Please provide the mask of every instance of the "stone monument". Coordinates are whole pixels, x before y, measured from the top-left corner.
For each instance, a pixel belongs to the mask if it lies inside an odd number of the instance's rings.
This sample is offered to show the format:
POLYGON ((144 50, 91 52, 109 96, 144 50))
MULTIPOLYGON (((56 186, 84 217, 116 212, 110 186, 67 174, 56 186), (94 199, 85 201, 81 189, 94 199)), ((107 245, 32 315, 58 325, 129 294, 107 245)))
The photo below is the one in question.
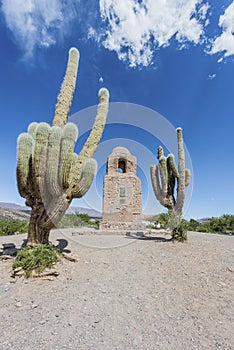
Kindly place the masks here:
POLYGON ((128 149, 121 147, 117 147, 112 150, 112 152, 108 158, 107 163, 106 174, 104 178, 103 201, 103 216, 100 225, 100 230, 138 230, 143 228, 142 223, 142 199, 141 180, 136 175, 136 168, 137 164, 136 157, 131 154, 128 149))

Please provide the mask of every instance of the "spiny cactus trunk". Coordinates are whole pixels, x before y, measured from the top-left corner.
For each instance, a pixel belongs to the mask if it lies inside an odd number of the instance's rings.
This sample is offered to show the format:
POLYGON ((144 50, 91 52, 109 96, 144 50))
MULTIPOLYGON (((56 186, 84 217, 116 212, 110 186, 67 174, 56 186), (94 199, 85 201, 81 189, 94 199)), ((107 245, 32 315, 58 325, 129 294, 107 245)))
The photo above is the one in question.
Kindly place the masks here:
POLYGON ((104 128, 108 111, 109 91, 104 88, 99 90, 99 102, 96 119, 92 130, 79 156, 73 152, 78 135, 78 130, 75 124, 71 123, 67 123, 68 116, 73 95, 75 88, 79 57, 79 53, 77 49, 73 48, 69 52, 69 56, 68 63, 64 80, 55 110, 52 128, 48 123, 33 123, 28 127, 28 132, 20 135, 18 139, 18 149, 17 182, 20 195, 26 199, 26 204, 32 208, 27 241, 28 246, 34 246, 40 244, 48 244, 50 230, 58 224, 68 208, 73 198, 81 198, 89 189, 91 185, 97 169, 96 161, 92 158, 100 141, 104 128))
POLYGON ((41 218, 42 217, 38 216, 40 212, 44 211, 44 207, 42 203, 41 205, 34 206, 32 209, 29 225, 27 241, 27 245, 31 247, 34 247, 38 245, 45 244, 49 244, 49 235, 50 231, 53 227, 49 228, 49 227, 46 228, 42 227, 41 222, 41 218))
POLYGON ((182 129, 178 127, 177 131, 178 151, 178 171, 176 166, 173 154, 169 154, 166 158, 164 155, 164 152, 161 146, 158 147, 158 157, 159 165, 151 165, 151 177, 153 189, 156 197, 160 203, 162 205, 167 208, 171 212, 175 212, 176 217, 181 217, 185 198, 185 187, 189 185, 190 179, 190 171, 187 169, 185 169, 185 159, 183 139, 182 129), (177 194, 176 199, 174 194, 175 190, 175 185, 177 182, 177 194))

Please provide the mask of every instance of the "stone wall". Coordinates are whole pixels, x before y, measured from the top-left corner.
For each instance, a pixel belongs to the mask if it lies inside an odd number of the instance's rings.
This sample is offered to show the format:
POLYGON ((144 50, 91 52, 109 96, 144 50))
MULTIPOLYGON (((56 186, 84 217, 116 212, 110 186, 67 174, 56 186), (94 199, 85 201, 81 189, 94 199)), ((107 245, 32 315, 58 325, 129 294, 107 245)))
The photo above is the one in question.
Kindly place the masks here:
POLYGON ((136 157, 132 156, 126 148, 120 147, 116 147, 112 152, 107 161, 107 173, 104 179, 103 200, 103 217, 100 226, 100 230, 137 230, 142 229, 142 199, 141 180, 136 175, 136 157))

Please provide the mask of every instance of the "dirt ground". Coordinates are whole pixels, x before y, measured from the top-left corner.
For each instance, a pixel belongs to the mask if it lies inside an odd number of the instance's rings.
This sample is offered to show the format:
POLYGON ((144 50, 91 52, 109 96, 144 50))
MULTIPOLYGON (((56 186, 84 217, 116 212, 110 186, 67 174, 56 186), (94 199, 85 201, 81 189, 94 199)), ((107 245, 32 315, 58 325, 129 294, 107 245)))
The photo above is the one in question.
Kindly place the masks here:
MULTIPOLYGON (((57 230, 52 232, 51 239, 54 244, 59 244, 66 251, 71 251, 79 256, 80 261, 75 263, 63 260, 55 266, 60 275, 53 280, 10 278, 12 261, 0 261, 0 276, 1 309, 0 350, 62 349, 81 350, 169 350, 212 349, 234 350, 234 237, 228 236, 197 233, 189 233, 188 243, 172 243, 162 234, 145 237, 134 235, 97 235, 83 231, 72 235, 73 230, 57 230)), ((0 237, 0 245, 13 242, 19 249, 26 235, 17 236, 0 237)))

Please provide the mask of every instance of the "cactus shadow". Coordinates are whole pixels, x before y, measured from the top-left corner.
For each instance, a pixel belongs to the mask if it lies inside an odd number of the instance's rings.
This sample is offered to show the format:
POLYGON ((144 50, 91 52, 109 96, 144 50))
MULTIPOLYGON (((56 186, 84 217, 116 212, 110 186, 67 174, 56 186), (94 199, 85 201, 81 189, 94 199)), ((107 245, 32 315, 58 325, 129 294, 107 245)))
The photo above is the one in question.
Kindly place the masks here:
POLYGON ((69 242, 65 239, 57 239, 55 240, 59 242, 57 243, 59 244, 55 245, 55 248, 59 250, 60 254, 62 252, 68 253, 70 253, 72 252, 68 249, 64 249, 67 247, 68 243, 69 242))
MULTIPOLYGON (((0 252, 0 256, 4 257, 5 256, 6 256, 16 257, 17 253, 23 248, 26 247, 27 243, 27 239, 24 239, 20 247, 16 247, 16 244, 12 242, 2 244, 2 249, 0 252)), ((68 249, 64 249, 67 247, 68 243, 69 242, 65 239, 57 239, 58 243, 57 245, 54 245, 55 248, 59 250, 59 252, 63 252, 68 253, 72 252, 68 249)))
POLYGON ((12 242, 4 243, 2 245, 2 251, 0 251, 0 256, 5 257, 3 256, 7 256, 16 257, 17 253, 24 247, 26 246, 27 241, 28 240, 24 239, 20 247, 16 247, 16 244, 12 242))
POLYGON ((144 234, 146 233, 142 232, 138 232, 134 233, 130 232, 127 232, 125 237, 128 239, 133 239, 149 241, 162 242, 172 242, 173 240, 170 236, 170 238, 150 236, 144 234))

